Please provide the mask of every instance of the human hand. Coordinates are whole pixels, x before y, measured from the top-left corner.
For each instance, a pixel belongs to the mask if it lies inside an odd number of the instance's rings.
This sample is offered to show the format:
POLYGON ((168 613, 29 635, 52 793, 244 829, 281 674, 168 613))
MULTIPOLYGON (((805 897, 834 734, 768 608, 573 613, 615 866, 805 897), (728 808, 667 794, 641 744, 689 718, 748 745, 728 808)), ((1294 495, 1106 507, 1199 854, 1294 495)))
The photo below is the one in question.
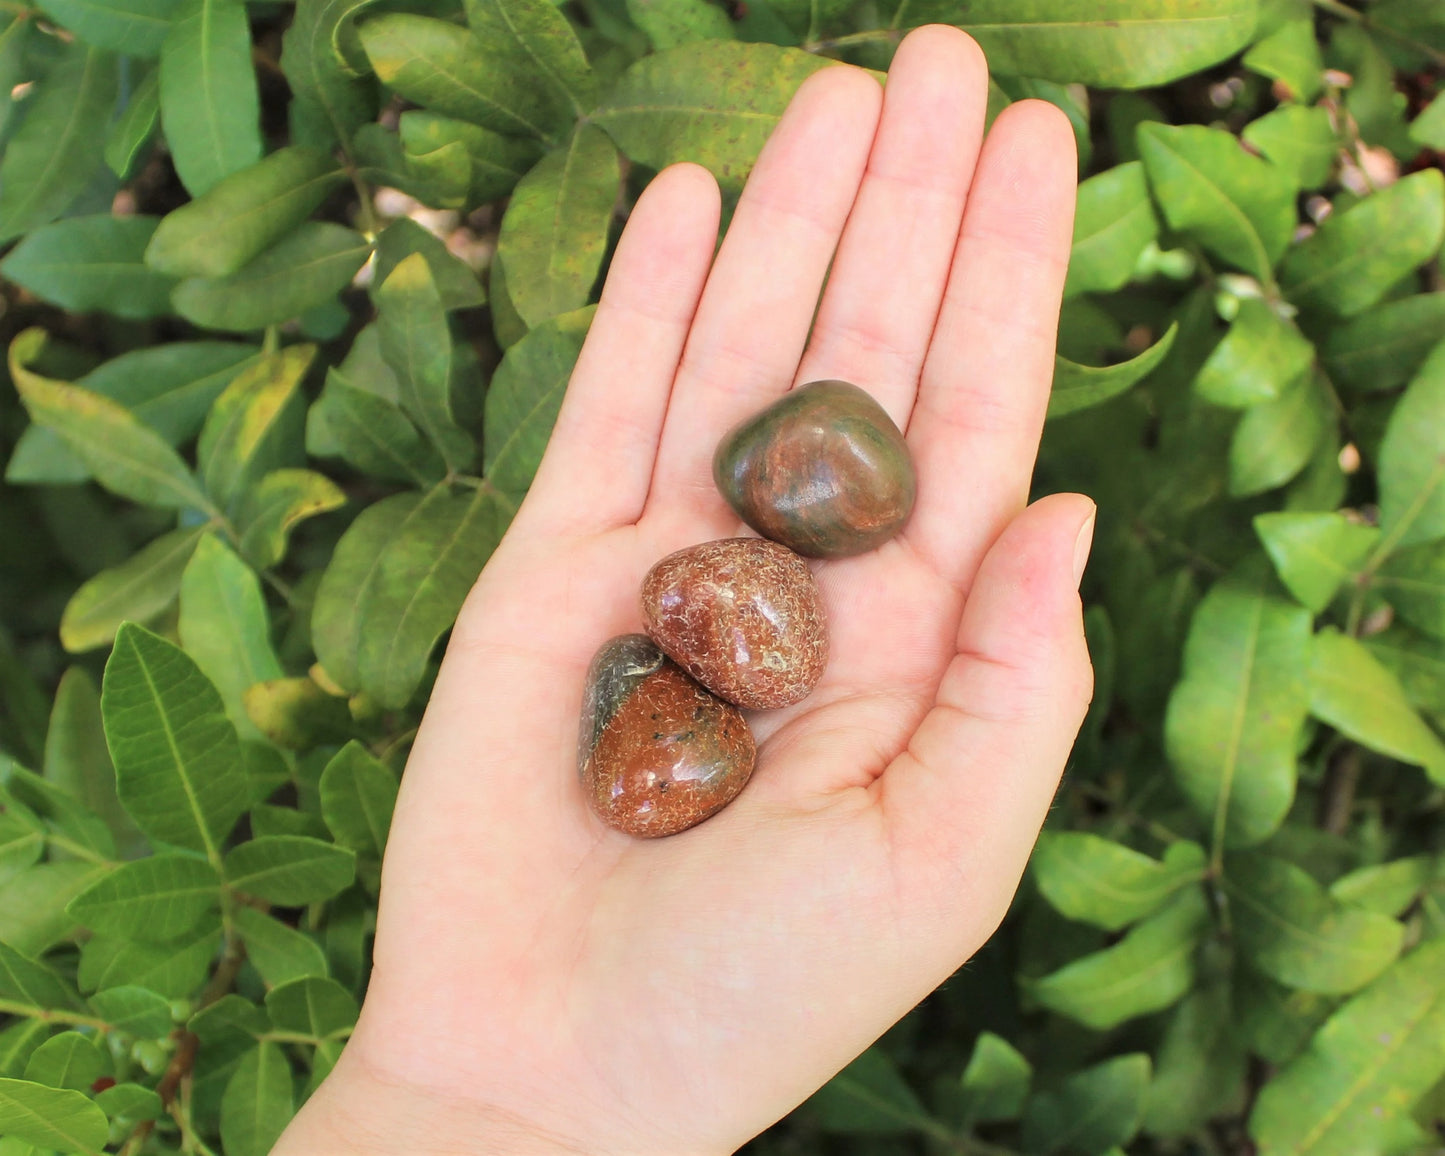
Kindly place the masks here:
POLYGON ((405 774, 387 851, 373 973, 361 1020, 337 1068, 288 1130, 275 1153, 454 1152, 718 1153, 732 1150, 803 1100, 968 958, 1003 919, 1092 692, 1076 587, 1092 533, 1092 503, 1067 494, 1024 507, 1049 389, 1058 309, 1071 234, 1075 157, 1071 127, 1054 107, 1029 100, 1004 111, 981 149, 987 73, 979 48, 959 30, 931 26, 904 39, 884 89, 862 70, 831 66, 804 83, 760 159, 715 261, 718 191, 703 169, 679 164, 656 177, 633 210, 536 484, 461 613, 405 774), (588 811, 575 769, 578 717, 586 665, 604 639, 639 628, 638 586, 650 565, 674 549, 741 531, 711 480, 711 455, 722 433, 794 384, 834 376, 864 385, 906 432, 920 476, 917 506, 903 534, 872 554, 817 565, 832 637, 826 677, 801 705, 751 718, 760 745, 756 774, 737 800, 705 824, 666 840, 639 841, 606 828, 588 811))

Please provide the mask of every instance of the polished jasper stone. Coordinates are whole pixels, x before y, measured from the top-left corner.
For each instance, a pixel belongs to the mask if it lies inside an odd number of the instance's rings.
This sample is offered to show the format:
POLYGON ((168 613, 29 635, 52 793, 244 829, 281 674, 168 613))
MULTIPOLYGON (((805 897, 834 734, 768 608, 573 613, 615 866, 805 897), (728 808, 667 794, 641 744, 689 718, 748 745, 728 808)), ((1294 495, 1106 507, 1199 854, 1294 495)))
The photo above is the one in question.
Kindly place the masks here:
POLYGON ((870 394, 846 381, 826 380, 800 386, 729 432, 719 445, 714 460, 714 476, 721 493, 741 518, 758 533, 805 556, 829 558, 858 554, 876 548, 897 534, 911 513, 916 493, 915 473, 905 438, 870 394))
POLYGON ((604 644, 591 663, 586 682, 579 745, 579 772, 590 807, 606 824, 630 835, 648 837, 672 835, 702 822, 732 800, 751 777, 757 748, 742 712, 708 692, 662 653, 658 646, 644 634, 619 636, 604 644))
POLYGON ((750 538, 734 538, 705 543, 676 552, 656 564, 643 581, 642 604, 646 630, 668 655, 713 693, 745 709, 771 709, 791 705, 809 694, 823 674, 828 654, 828 638, 820 592, 805 560, 776 542, 750 538))

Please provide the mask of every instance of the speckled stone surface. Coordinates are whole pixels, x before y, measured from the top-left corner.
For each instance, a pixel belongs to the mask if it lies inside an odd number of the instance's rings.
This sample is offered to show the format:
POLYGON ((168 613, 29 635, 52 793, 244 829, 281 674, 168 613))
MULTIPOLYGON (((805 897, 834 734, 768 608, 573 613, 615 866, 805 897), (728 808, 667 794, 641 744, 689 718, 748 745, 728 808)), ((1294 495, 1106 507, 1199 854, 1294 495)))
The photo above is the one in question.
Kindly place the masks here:
POLYGON ((744 521, 760 534, 805 556, 827 558, 848 556, 872 550, 896 535, 909 518, 916 495, 916 478, 906 439, 870 394, 847 382, 827 379, 795 388, 766 409, 735 427, 721 440, 714 459, 714 478, 723 496, 744 521))
POLYGON ((749 780, 757 756, 753 736, 740 710, 709 693, 669 659, 646 634, 618 636, 602 646, 588 669, 579 740, 579 773, 590 807, 608 826, 637 837, 661 837, 681 832, 707 819, 732 800, 749 780))
POLYGON ((713 693, 746 709, 772 709, 792 705, 807 696, 823 675, 828 653, 828 636, 820 592, 806 562, 787 548, 763 539, 735 538, 705 543, 676 552, 655 565, 644 580, 641 600, 646 630, 668 655, 713 693))

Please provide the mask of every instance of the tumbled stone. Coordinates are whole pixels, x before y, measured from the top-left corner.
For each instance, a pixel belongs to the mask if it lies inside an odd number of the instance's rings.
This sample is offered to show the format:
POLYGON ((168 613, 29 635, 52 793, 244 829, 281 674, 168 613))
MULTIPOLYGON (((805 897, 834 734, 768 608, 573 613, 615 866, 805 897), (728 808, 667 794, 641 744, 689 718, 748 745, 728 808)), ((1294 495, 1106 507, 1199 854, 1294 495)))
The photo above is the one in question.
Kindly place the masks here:
POLYGON ((588 669, 579 740, 579 772, 590 807, 607 825, 633 836, 658 837, 677 833, 704 821, 736 797, 751 776, 757 751, 749 726, 739 710, 708 692, 675 664, 646 635, 634 634, 613 638, 599 650, 588 669))
POLYGON ((770 709, 792 705, 808 695, 824 673, 828 652, 828 637, 820 592, 805 560, 785 547, 763 539, 737 538, 714 541, 680 550, 655 564, 644 580, 641 600, 646 630, 662 649, 691 675, 719 697, 746 709, 770 709))
POLYGON ((800 386, 729 432, 719 444, 714 460, 714 478, 725 499, 746 523, 762 535, 808 557, 834 558, 858 554, 878 547, 898 533, 909 517, 916 495, 915 472, 905 438, 880 405, 863 389, 842 380, 823 380, 800 386))

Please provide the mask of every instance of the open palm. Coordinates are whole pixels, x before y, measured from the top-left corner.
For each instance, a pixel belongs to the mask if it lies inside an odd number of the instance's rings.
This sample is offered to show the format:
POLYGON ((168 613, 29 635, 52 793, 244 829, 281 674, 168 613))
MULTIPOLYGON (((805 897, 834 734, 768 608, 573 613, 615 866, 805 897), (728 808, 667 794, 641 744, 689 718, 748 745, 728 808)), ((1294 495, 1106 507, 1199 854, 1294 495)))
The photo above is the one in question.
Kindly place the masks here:
POLYGON ((1023 511, 1051 376, 1054 333, 1071 230, 1074 148, 1070 125, 1052 106, 1026 101, 1004 112, 982 146, 987 69, 976 45, 959 31, 934 26, 911 34, 899 48, 886 89, 857 68, 828 67, 803 85, 759 161, 715 260, 718 190, 703 169, 679 165, 660 174, 638 202, 621 243, 549 449, 530 495, 464 608, 409 762, 387 852, 374 971, 361 1023, 338 1069, 276 1151, 689 1153, 729 1151, 800 1102, 965 960, 997 926, 1013 893, 1089 698, 1091 682, 1075 592, 1093 507, 1081 496, 1056 496, 1023 511), (739 798, 711 821, 673 838, 645 842, 608 830, 588 812, 575 772, 578 717, 586 665, 605 638, 640 628, 639 583, 652 562, 682 546, 743 531, 711 483, 710 460, 721 433, 795 384, 834 376, 867 387, 906 432, 919 473, 919 502, 905 533, 871 555, 818 565, 833 647, 826 677, 801 705, 750 718, 760 744, 756 774, 739 798))

